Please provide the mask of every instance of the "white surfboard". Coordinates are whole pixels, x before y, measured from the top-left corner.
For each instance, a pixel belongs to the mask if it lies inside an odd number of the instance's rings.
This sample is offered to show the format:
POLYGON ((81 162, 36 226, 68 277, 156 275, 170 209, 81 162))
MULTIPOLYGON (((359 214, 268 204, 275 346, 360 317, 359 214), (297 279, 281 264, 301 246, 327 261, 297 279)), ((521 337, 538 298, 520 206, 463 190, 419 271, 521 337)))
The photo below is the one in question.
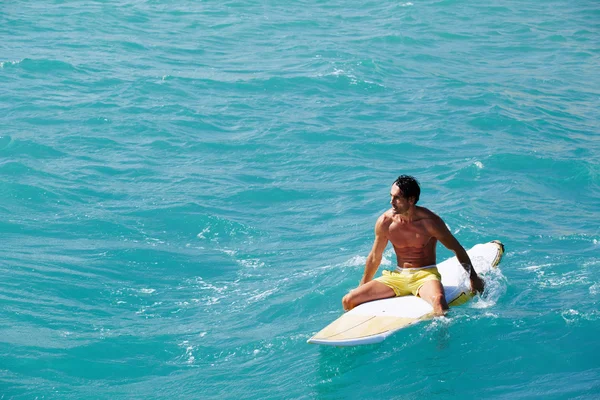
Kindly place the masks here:
MULTIPOLYGON (((347 312, 308 340, 308 343, 315 344, 337 346, 351 346, 378 343, 398 330, 423 320, 433 318, 433 309, 431 305, 421 298, 411 295, 400 297, 378 300, 362 304, 347 312)), ((456 306, 464 303, 472 297, 468 275, 457 259, 453 257, 437 265, 441 275, 447 301, 450 306, 456 306)), ((477 274, 484 274, 499 264, 504 251, 504 246, 498 240, 483 244, 479 244, 467 251, 477 274)))

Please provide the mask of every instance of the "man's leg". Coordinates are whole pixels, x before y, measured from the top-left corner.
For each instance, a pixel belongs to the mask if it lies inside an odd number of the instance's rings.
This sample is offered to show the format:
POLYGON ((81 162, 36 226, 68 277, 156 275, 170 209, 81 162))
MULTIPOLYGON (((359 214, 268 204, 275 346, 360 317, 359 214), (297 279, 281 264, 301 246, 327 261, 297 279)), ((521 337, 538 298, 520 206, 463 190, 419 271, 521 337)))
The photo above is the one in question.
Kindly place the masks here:
POLYGON ((429 280, 422 285, 418 292, 418 295, 432 305, 436 315, 444 315, 449 308, 446 301, 442 284, 439 280, 429 280))
POLYGON ((386 298, 395 297, 395 293, 392 288, 380 282, 373 280, 353 290, 345 296, 342 300, 343 307, 346 312, 361 304, 366 302, 386 298))

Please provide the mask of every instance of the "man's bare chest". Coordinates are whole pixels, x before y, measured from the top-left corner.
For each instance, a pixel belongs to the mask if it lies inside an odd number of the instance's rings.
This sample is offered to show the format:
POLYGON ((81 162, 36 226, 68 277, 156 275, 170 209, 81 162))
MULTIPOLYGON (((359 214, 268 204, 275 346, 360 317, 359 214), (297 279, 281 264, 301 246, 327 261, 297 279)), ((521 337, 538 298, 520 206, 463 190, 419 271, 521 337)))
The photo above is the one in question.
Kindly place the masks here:
POLYGON ((393 244, 398 247, 423 247, 429 243, 431 239, 431 237, 425 225, 419 221, 415 222, 393 222, 388 229, 388 237, 393 244))

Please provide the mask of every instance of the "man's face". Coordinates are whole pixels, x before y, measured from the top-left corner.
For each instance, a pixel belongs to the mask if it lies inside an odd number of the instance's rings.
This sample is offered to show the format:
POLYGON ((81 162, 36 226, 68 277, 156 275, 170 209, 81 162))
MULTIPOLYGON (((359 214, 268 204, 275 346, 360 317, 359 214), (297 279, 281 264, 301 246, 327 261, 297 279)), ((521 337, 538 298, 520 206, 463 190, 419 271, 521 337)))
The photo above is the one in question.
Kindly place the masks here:
POLYGON ((412 198, 408 199, 405 199, 402 192, 396 184, 392 184, 390 195, 391 197, 390 205, 391 204, 395 214, 403 214, 407 212, 414 203, 414 201, 412 198))

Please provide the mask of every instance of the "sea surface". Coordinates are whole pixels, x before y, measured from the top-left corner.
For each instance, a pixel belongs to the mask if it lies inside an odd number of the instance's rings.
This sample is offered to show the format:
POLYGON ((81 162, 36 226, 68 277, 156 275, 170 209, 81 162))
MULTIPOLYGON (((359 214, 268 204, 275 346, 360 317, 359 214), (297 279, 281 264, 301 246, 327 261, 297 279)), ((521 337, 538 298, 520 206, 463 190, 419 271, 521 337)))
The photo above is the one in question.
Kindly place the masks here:
MULTIPOLYGON (((596 1, 533 0, 291 1, 226 0, 22 1, 3 0, 0 11, 0 399, 599 399, 600 391, 600 4, 596 1), (419 204, 439 214, 465 248, 494 239, 503 241, 507 250, 499 269, 487 275, 487 293, 441 318, 417 324, 375 345, 351 348, 328 348, 306 344, 307 339, 341 314, 341 297, 358 284, 373 241, 374 222, 389 206, 389 188, 399 174, 413 174, 423 186, 419 204)), ((394 268, 394 255, 388 246, 381 269, 394 268)), ((439 261, 453 255, 439 245, 439 261)))

